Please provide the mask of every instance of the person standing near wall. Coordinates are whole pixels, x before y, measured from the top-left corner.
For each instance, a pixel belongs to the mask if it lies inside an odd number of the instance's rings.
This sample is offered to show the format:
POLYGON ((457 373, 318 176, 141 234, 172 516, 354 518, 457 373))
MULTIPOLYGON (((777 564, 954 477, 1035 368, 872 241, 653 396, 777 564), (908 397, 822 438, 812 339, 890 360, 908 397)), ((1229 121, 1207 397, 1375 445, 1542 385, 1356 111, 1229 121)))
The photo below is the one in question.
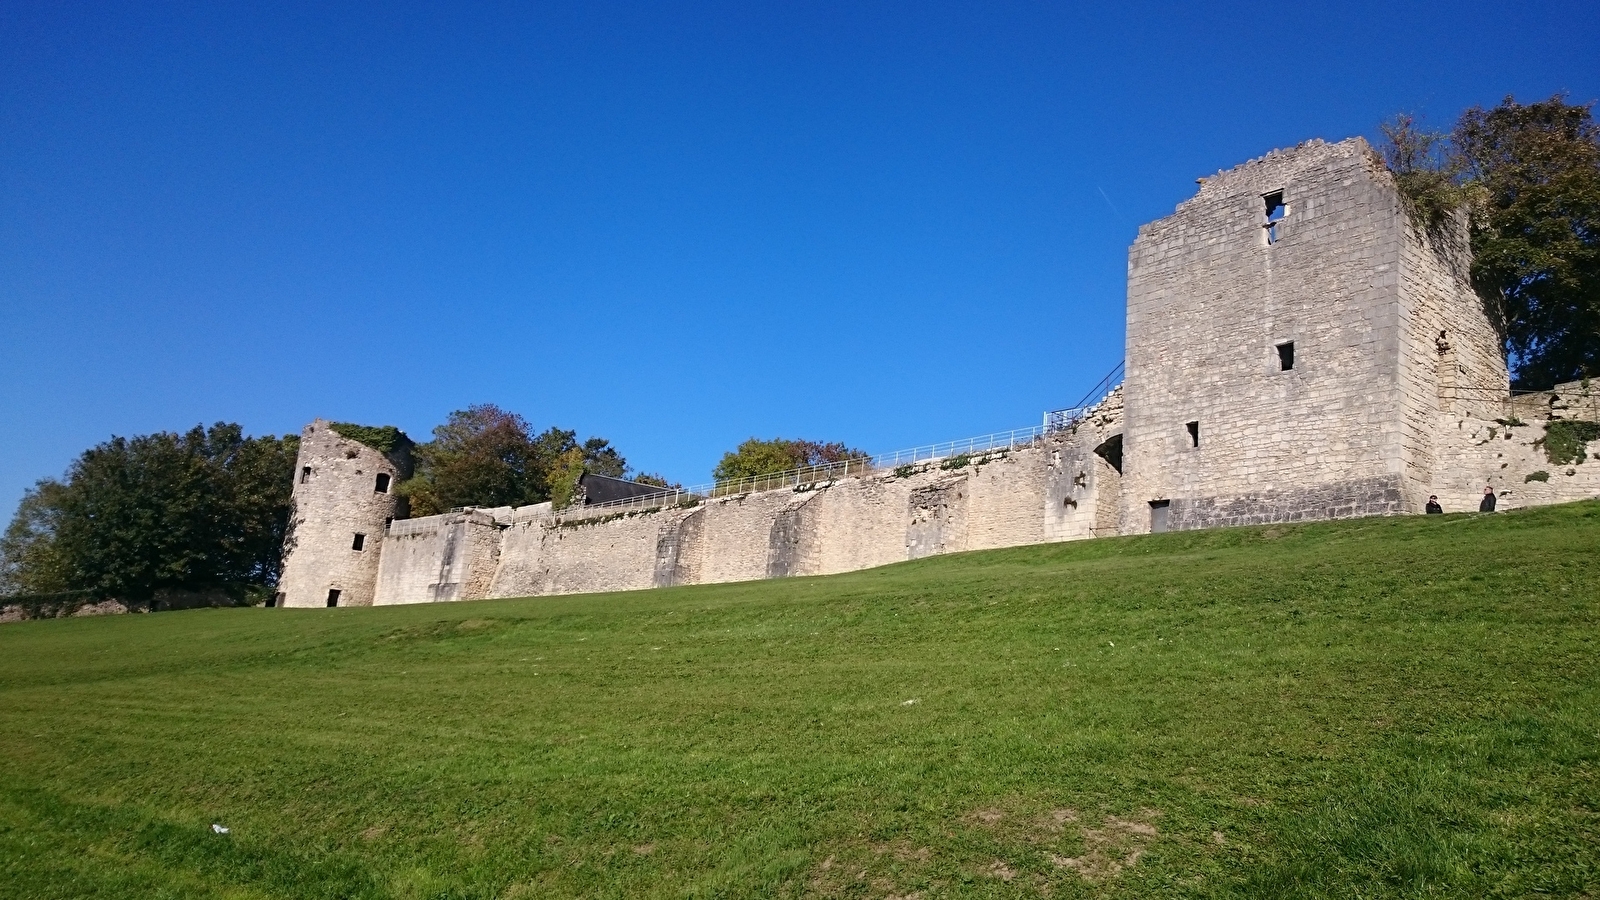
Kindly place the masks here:
POLYGON ((1484 495, 1479 508, 1479 512, 1494 512, 1496 508, 1497 499, 1492 486, 1486 486, 1484 490, 1484 495))
POLYGON ((1425 507, 1425 514, 1443 514, 1442 506, 1439 503, 1436 495, 1430 495, 1425 507))

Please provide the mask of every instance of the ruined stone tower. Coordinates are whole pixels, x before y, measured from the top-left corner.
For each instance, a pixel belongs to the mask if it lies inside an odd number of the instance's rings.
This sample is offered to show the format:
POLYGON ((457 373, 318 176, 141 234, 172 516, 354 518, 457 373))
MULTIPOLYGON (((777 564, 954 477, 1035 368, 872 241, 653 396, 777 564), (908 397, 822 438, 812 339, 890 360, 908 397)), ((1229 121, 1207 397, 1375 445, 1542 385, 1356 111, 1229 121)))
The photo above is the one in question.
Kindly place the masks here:
POLYGON ((337 433, 331 423, 319 418, 302 430, 293 491, 294 510, 276 604, 292 607, 372 606, 386 524, 400 512, 396 485, 411 474, 410 443, 401 436, 399 444, 387 453, 337 433))
POLYGON ((1591 450, 1557 460, 1545 438, 1556 419, 1600 419, 1600 394, 1586 381, 1512 399, 1499 337, 1467 278, 1471 256, 1464 216, 1422 226, 1407 212, 1390 173, 1364 140, 1313 140, 1200 180, 1200 190, 1170 216, 1142 227, 1130 251, 1125 381, 1113 390, 1110 377, 1073 409, 1053 411, 1036 429, 941 445, 943 452, 886 456, 847 474, 798 471, 765 486, 732 485, 604 496, 586 489, 583 504, 465 509, 382 527, 397 505, 385 486, 408 472, 409 461, 337 435, 321 420, 304 430, 294 535, 283 580, 285 605, 325 607, 336 590, 339 605, 393 604, 614 591, 844 572, 937 554, 1157 531, 1421 512, 1431 492, 1449 513, 1475 510, 1487 486, 1504 509, 1600 496, 1600 464, 1581 464, 1591 450))
POLYGON ((1467 414, 1477 401, 1504 402, 1509 382, 1498 339, 1466 277, 1470 259, 1464 221, 1455 218, 1427 231, 1414 226, 1382 161, 1362 138, 1331 144, 1314 140, 1200 180, 1200 190, 1170 216, 1142 227, 1130 251, 1125 395, 1126 417, 1121 530, 1126 533, 1422 511, 1432 480, 1442 415, 1467 414))

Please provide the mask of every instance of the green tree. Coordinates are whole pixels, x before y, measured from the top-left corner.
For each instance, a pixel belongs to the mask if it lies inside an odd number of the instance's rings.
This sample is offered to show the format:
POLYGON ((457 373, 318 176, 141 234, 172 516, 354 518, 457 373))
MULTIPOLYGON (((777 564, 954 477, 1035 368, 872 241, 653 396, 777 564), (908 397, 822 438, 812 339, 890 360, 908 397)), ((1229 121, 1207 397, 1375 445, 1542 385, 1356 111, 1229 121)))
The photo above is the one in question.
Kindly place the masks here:
POLYGON ((1600 130, 1593 121, 1592 104, 1571 104, 1558 96, 1523 106, 1510 96, 1492 110, 1475 107, 1463 113, 1449 136, 1422 130, 1410 116, 1399 116, 1384 125, 1384 154, 1407 204, 1421 225, 1432 229, 1466 203, 1470 211, 1473 285, 1496 320, 1516 387, 1538 389, 1600 373, 1600 130))
POLYGON ((64 564, 54 540, 60 517, 62 495, 68 487, 55 479, 43 479, 26 492, 12 520, 0 541, 0 596, 27 593, 52 593, 69 590, 69 581, 64 564))
POLYGON ((1600 373, 1600 130, 1593 121, 1592 104, 1573 105, 1559 96, 1522 106, 1510 96, 1490 111, 1475 107, 1465 112, 1453 131, 1453 144, 1463 183, 1473 188, 1478 202, 1472 230, 1474 285, 1497 310, 1519 387, 1542 388, 1600 373))
POLYGON ((575 431, 552 427, 534 437, 526 419, 490 403, 452 412, 446 422, 434 430, 434 440, 416 446, 417 474, 400 485, 400 492, 410 500, 412 515, 434 515, 461 506, 519 506, 560 499, 569 502, 584 471, 624 478, 628 469, 625 458, 604 438, 592 437, 580 443, 575 431))
POLYGON ((130 438, 116 437, 85 452, 70 468, 64 481, 45 480, 26 496, 0 545, 7 589, 28 593, 86 589, 128 600, 146 600, 161 589, 237 591, 276 583, 290 511, 293 469, 299 438, 245 438, 237 424, 217 423, 208 431, 200 426, 184 434, 160 433, 130 438))
POLYGON ((774 474, 799 468, 828 464, 868 456, 862 451, 848 447, 842 442, 825 443, 798 439, 786 439, 779 437, 768 440, 753 437, 741 443, 734 451, 725 453, 713 471, 714 480, 720 481, 774 474))
POLYGON ((1383 155, 1412 214, 1427 228, 1436 228, 1467 201, 1467 193, 1458 182, 1459 167, 1446 134, 1423 129, 1415 118, 1408 114, 1400 114, 1379 126, 1384 138, 1383 155))

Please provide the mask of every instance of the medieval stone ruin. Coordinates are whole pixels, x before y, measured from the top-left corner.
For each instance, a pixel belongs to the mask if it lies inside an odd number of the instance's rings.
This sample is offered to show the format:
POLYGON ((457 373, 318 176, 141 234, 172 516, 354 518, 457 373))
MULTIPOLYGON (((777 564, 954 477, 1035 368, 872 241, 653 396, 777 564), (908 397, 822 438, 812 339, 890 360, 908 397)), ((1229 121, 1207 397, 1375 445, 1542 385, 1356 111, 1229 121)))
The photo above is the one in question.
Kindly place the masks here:
POLYGON ((1585 383, 1513 398, 1499 338, 1467 279, 1470 256, 1464 218, 1430 231, 1414 226, 1381 159, 1363 139, 1328 144, 1317 139, 1210 176, 1172 215, 1142 227, 1130 251, 1124 381, 1088 411, 1026 443, 756 489, 692 495, 613 488, 633 497, 567 508, 470 509, 420 519, 400 519, 394 485, 410 473, 410 460, 340 437, 321 419, 304 429, 295 492, 296 511, 277 603, 294 607, 379 605, 620 590, 844 572, 935 554, 1167 530, 1419 513, 1432 494, 1450 511, 1474 510, 1488 485, 1504 509, 1600 496, 1600 464, 1554 463, 1544 445, 1547 425, 1565 419, 1600 421, 1600 405, 1585 383))

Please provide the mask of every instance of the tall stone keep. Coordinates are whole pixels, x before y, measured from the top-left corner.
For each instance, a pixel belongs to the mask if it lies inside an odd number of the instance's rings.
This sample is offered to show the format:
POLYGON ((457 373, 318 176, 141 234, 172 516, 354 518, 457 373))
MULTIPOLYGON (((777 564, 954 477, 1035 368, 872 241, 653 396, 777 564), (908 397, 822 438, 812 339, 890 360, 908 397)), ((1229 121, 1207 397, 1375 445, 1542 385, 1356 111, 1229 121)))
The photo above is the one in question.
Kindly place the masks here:
POLYGON ((372 606, 386 524, 404 512, 396 486, 412 473, 409 441, 387 453, 339 434, 328 420, 318 419, 302 430, 293 491, 294 510, 276 604, 291 607, 372 606))
POLYGON ((1363 139, 1330 144, 1316 139, 1200 180, 1198 195, 1180 204, 1173 215, 1141 227, 1129 255, 1124 444, 1126 467, 1120 530, 1126 533, 1422 511, 1433 478, 1444 416, 1471 414, 1474 405, 1502 403, 1510 386, 1497 335, 1467 279, 1470 254, 1463 217, 1420 228, 1405 211, 1391 174, 1363 139))

